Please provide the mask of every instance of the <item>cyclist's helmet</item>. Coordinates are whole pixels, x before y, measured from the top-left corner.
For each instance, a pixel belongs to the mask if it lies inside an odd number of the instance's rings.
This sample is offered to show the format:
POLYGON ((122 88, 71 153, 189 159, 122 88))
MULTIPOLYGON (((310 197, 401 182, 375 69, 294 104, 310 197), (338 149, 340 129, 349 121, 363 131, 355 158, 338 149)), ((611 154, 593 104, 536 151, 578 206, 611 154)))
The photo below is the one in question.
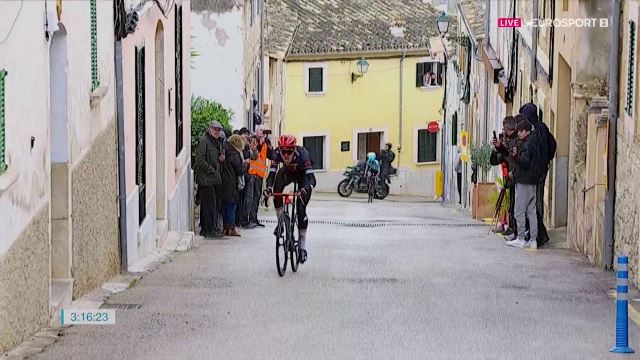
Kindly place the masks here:
POLYGON ((376 154, 372 152, 371 152, 367 154, 367 157, 368 161, 372 161, 376 160, 376 154))
POLYGON ((291 135, 281 135, 278 142, 278 146, 281 148, 289 149, 293 148, 297 145, 297 141, 295 136, 291 135))

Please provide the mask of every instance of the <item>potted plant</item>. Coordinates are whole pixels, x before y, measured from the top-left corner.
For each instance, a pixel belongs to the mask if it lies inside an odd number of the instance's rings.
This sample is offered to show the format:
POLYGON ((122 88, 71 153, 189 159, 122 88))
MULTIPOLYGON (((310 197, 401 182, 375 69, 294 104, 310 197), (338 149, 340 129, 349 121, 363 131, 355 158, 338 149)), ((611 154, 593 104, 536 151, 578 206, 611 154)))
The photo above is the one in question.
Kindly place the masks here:
POLYGON ((488 174, 491 169, 490 158, 492 151, 492 147, 487 142, 477 146, 472 143, 470 148, 472 164, 476 164, 480 171, 480 180, 474 186, 472 193, 472 217, 475 219, 482 219, 491 218, 495 209, 494 205, 490 200, 490 196, 496 191, 494 183, 487 182, 488 174))

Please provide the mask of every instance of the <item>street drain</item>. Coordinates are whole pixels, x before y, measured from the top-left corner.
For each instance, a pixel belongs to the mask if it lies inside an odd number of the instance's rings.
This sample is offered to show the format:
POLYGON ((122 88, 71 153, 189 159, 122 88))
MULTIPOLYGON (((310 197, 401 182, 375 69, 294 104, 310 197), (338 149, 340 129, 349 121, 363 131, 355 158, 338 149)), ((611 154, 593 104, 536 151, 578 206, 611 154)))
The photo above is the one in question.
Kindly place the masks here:
POLYGON ((398 283, 400 280, 396 278, 334 278, 331 280, 339 282, 344 282, 358 284, 371 284, 394 283, 398 283))
POLYGON ((602 295, 606 296, 609 294, 609 290, 607 289, 599 289, 595 288, 597 289, 581 289, 580 288, 579 293, 583 294, 592 295, 602 295))
POLYGON ((515 284, 504 284, 499 287, 503 289, 518 290, 520 291, 527 290, 530 288, 528 286, 515 284))
POLYGON ((109 303, 105 303, 99 308, 106 309, 110 309, 129 310, 133 310, 140 309, 142 305, 140 304, 125 304, 109 303))
MULTIPOLYGON (((321 220, 310 220, 309 223, 323 225, 332 225, 349 227, 364 228, 393 227, 439 227, 450 228, 473 227, 486 227, 490 225, 483 223, 398 223, 388 220, 385 222, 372 222, 374 221, 358 222, 332 221, 321 220)), ((262 220, 265 223, 275 224, 277 220, 262 220)))

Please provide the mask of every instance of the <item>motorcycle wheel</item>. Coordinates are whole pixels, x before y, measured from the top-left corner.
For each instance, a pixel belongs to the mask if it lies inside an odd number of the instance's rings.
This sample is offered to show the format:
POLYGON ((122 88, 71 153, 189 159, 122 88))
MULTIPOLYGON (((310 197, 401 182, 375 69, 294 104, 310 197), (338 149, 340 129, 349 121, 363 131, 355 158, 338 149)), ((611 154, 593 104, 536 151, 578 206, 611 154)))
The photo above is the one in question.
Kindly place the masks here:
POLYGON ((337 187, 338 194, 342 197, 348 197, 352 194, 353 190, 353 189, 350 185, 350 180, 348 179, 343 179, 338 185, 338 189, 337 187))
POLYGON ((381 182, 376 189, 375 195, 376 199, 382 200, 386 198, 389 194, 390 190, 389 186, 385 183, 381 182))

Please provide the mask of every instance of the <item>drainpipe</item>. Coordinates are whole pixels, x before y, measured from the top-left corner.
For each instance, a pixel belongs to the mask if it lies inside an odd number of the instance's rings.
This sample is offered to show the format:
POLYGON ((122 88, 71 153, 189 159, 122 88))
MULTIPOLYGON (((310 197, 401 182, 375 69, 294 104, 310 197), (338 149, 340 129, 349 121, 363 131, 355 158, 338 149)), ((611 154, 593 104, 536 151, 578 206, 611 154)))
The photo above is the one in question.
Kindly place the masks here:
POLYGON ((615 201, 616 193, 615 189, 617 157, 617 128, 618 106, 618 89, 619 53, 620 49, 619 42, 620 18, 620 0, 612 0, 612 21, 609 82, 609 122, 607 163, 608 167, 607 190, 605 197, 605 214, 603 248, 603 264, 606 269, 611 269, 613 264, 614 252, 615 220, 615 201))
POLYGON ((443 37, 440 37, 443 45, 444 55, 445 64, 444 62, 444 92, 442 108, 443 112, 443 120, 441 132, 441 156, 440 161, 442 176, 442 202, 445 203, 447 198, 446 191, 446 186, 447 180, 445 163, 446 147, 446 138, 447 134, 446 130, 447 124, 447 110, 446 106, 447 98, 447 87, 448 65, 449 60, 447 50, 443 37))
MULTIPOLYGON (((537 44, 538 32, 536 27, 532 27, 532 31, 531 66, 531 72, 530 76, 532 85, 537 79, 537 66, 536 62, 537 54, 537 44)), ((538 18, 538 1, 532 1, 532 18, 538 18)))
POLYGON ((128 265, 127 244, 126 188, 125 165, 125 151, 124 118, 123 91, 122 45, 121 40, 115 40, 115 58, 116 96, 117 129, 118 147, 118 189, 119 211, 119 228, 120 240, 121 268, 123 272, 127 270, 128 265))
POLYGON ((398 154, 397 159, 398 157, 398 171, 400 171, 400 162, 402 149, 403 137, 403 68, 404 62, 406 55, 406 50, 404 50, 402 57, 400 60, 400 68, 399 91, 399 137, 398 154))
MULTIPOLYGON (((264 101, 264 38, 264 22, 265 18, 264 14, 266 10, 265 0, 258 0, 261 1, 260 36, 260 85, 259 83, 260 88, 258 89, 259 103, 258 101, 259 107, 258 111, 261 118, 263 117, 264 101)), ((251 128, 255 129, 255 124, 252 120, 252 124, 251 128)))
MULTIPOLYGON (((488 123, 489 91, 489 75, 485 68, 484 70, 485 74, 484 89, 484 137, 481 142, 488 141, 488 123)), ((485 28, 485 36, 483 40, 483 45, 486 46, 490 45, 490 26, 491 2, 490 0, 486 0, 486 5, 485 28)), ((483 181, 487 181, 484 178, 483 181)))

